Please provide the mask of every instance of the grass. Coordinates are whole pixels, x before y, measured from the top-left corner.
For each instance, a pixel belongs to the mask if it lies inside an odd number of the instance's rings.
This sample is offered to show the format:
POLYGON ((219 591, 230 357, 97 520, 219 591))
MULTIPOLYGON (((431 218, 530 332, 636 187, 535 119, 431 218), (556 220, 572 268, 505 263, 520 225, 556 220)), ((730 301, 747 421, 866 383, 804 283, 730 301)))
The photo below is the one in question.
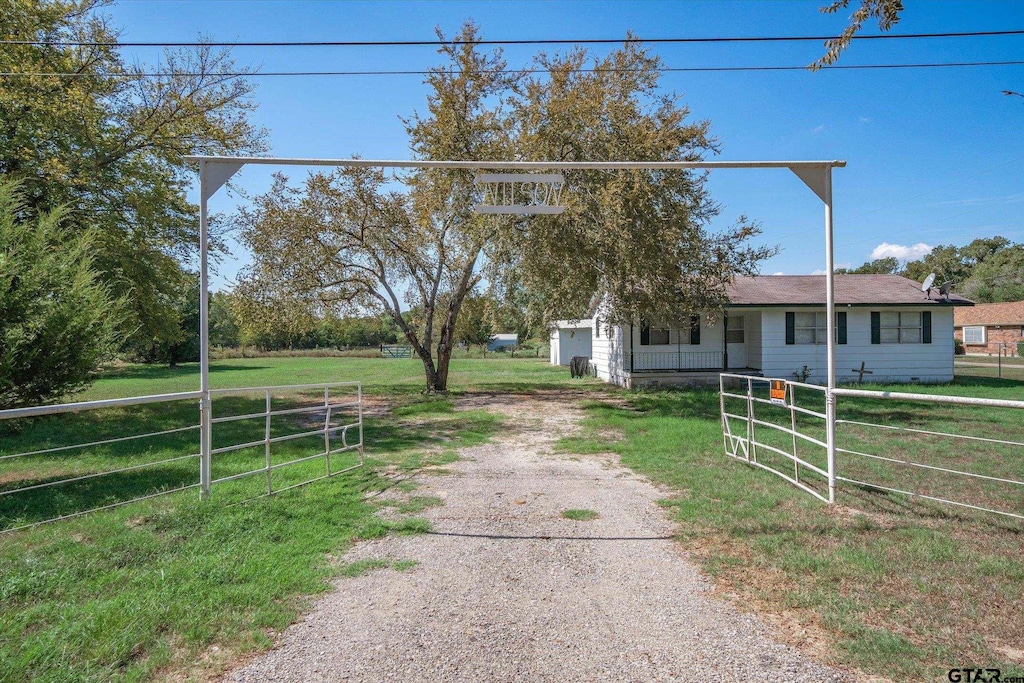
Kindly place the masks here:
MULTIPOLYGON (((829 508, 783 480, 724 457, 717 391, 688 390, 629 394, 616 406, 599 400, 588 402, 585 434, 562 441, 561 448, 577 453, 617 451, 625 464, 676 491, 662 503, 681 524, 681 540, 721 587, 768 612, 790 615, 810 637, 830 643, 831 661, 897 680, 939 679, 951 668, 961 666, 1000 667, 1004 676, 1024 674, 1024 668, 1010 649, 1024 642, 1021 614, 1024 579, 1020 558, 1024 528, 1018 521, 846 485, 840 487, 837 506, 829 508), (584 435, 618 432, 623 438, 615 442, 584 435)), ((1024 430, 1022 411, 996 411, 842 399, 839 405, 839 417, 904 424, 985 435, 1012 434, 1017 441, 1024 430)), ((959 464, 1024 478, 1020 452, 1000 447, 967 451, 900 433, 869 436, 848 427, 839 435, 890 456, 959 464)), ((966 376, 949 385, 933 387, 887 387, 892 389, 1013 398, 1021 397, 1022 382, 966 376)), ((946 492, 1024 510, 1024 500, 1004 486, 999 489, 971 484, 952 491, 946 492)), ((856 464, 851 457, 840 461, 840 467, 872 468, 871 474, 905 486, 944 486, 925 476, 913 482, 905 467, 856 464)))
POLYGON ((599 515, 596 511, 588 509, 566 509, 561 514, 564 518, 576 521, 591 521, 598 518, 599 515))
MULTIPOLYGON (((422 363, 417 359, 375 359, 332 357, 275 358, 222 359, 211 363, 211 385, 214 389, 253 386, 264 386, 354 381, 361 381, 367 394, 385 396, 418 396, 425 385, 422 363)), ((601 388, 597 380, 576 380, 570 384, 568 369, 550 366, 545 359, 510 359, 501 354, 491 354, 485 359, 454 359, 451 366, 449 388, 456 395, 469 389, 477 391, 527 392, 545 388, 572 387, 601 388)), ((174 368, 135 364, 112 367, 89 389, 72 398, 81 401, 197 390, 199 386, 199 364, 187 363, 174 368)))
MULTIPOLYGON (((158 677, 209 676, 230 665, 232 658, 271 646, 275 634, 293 621, 332 578, 374 569, 368 565, 347 565, 334 561, 355 540, 429 531, 427 520, 412 516, 440 502, 435 498, 412 495, 398 505, 399 520, 376 517, 375 494, 389 488, 412 493, 408 474, 422 468, 437 472, 457 458, 457 448, 484 442, 502 425, 495 415, 481 410, 454 412, 451 398, 421 396, 422 368, 416 361, 344 358, 260 358, 217 361, 211 368, 214 388, 362 380, 370 409, 363 426, 369 467, 260 499, 262 476, 216 485, 212 499, 201 502, 193 489, 0 537, 0 680, 76 681, 143 680, 158 677)), ((198 412, 193 401, 78 413, 2 424, 0 455, 192 425, 198 412)), ((196 459, 184 460, 22 494, 0 497, 0 526, 8 527, 197 482, 196 459)), ((199 437, 193 430, 150 439, 0 461, 0 491, 193 453, 199 437)), ((472 389, 506 393, 561 386, 601 388, 595 381, 570 381, 566 373, 534 360, 486 359, 455 361, 451 383, 455 394, 472 389)), ((75 401, 192 390, 198 386, 198 367, 187 365, 176 368, 133 366, 115 367, 75 401)), ((263 466, 263 446, 214 456, 214 478, 263 466)), ((262 439, 263 419, 217 424, 214 446, 262 439)), ((323 450, 322 437, 276 443, 272 452, 275 464, 323 450)), ((241 395, 216 399, 215 415, 239 415, 263 409, 261 395, 241 395)), ((323 459, 274 470, 275 487, 301 481, 323 471, 323 459)), ((310 429, 309 414, 274 418, 274 436, 310 429)), ((294 392, 275 399, 274 408, 309 405, 316 397, 294 392)), ((414 560, 386 560, 396 570, 411 569, 414 560)), ((332 463, 338 468, 354 462, 349 454, 332 463)))

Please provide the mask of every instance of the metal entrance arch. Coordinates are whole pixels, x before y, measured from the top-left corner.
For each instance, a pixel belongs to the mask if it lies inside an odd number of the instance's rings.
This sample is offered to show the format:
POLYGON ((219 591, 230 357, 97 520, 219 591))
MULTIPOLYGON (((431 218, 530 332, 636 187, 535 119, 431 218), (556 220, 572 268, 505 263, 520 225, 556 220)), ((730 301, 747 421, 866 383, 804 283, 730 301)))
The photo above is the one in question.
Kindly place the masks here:
MULTIPOLYGON (((536 161, 473 161, 451 160, 440 161, 248 157, 196 156, 185 156, 185 160, 199 163, 200 194, 200 270, 201 416, 200 490, 202 496, 209 496, 211 465, 211 406, 209 378, 208 224, 207 201, 244 165, 308 166, 426 169, 458 169, 490 171, 637 170, 790 169, 825 205, 826 293, 827 316, 830 321, 835 319, 832 169, 846 166, 846 161, 648 161, 568 162, 536 161)), ((830 323, 827 327, 827 386, 826 391, 827 455, 830 473, 835 472, 835 325, 830 323)), ((828 498, 830 503, 835 501, 836 478, 830 475, 828 483, 828 498)))

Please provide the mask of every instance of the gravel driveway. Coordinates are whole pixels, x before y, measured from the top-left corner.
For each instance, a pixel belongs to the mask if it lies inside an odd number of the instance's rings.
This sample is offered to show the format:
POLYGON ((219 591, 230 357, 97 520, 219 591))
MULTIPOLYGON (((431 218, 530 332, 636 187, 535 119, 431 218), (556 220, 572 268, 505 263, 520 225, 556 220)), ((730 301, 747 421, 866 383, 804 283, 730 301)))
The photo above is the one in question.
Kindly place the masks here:
POLYGON ((394 537, 357 545, 343 559, 347 561, 376 557, 417 561, 416 567, 403 571, 389 569, 337 580, 336 588, 282 635, 278 647, 226 677, 235 681, 334 681, 338 680, 471 681, 551 680, 564 681, 843 681, 849 674, 825 667, 774 641, 763 622, 712 595, 710 586, 671 539, 673 527, 655 501, 666 494, 642 478, 619 466, 613 456, 575 456, 551 453, 552 442, 575 429, 581 416, 574 397, 543 396, 535 397, 474 397, 462 402, 465 407, 483 407, 510 415, 510 429, 490 444, 463 450, 450 475, 419 475, 417 495, 441 497, 447 504, 424 512, 434 526, 430 534, 394 537), (573 521, 560 516, 564 509, 594 509, 601 517, 591 521, 573 521))

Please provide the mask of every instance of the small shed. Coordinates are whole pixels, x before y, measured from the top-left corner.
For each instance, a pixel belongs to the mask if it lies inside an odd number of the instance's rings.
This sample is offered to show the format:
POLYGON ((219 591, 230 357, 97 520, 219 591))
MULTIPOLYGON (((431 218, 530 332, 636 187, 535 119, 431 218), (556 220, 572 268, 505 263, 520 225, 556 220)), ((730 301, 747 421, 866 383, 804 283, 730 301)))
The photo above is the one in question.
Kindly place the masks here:
POLYGON ((575 322, 569 321, 560 321, 550 334, 550 343, 551 365, 557 365, 568 366, 572 357, 577 356, 592 358, 594 320, 584 320, 575 322))
POLYGON ((493 336, 487 347, 488 351, 495 351, 502 349, 515 348, 518 344, 518 333, 506 333, 504 334, 497 334, 493 336))

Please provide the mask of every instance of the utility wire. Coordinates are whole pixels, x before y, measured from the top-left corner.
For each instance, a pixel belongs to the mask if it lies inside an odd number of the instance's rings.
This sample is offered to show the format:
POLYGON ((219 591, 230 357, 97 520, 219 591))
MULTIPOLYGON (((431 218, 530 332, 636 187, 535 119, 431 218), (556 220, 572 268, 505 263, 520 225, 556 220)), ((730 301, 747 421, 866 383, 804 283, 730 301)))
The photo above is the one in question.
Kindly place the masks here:
MULTIPOLYGON (((611 39, 507 39, 462 41, 458 40, 393 40, 371 41, 297 41, 177 42, 145 41, 141 42, 38 40, 0 40, 0 45, 22 45, 88 47, 303 47, 383 47, 422 46, 491 45, 497 46, 514 45, 613 44, 628 42, 659 44, 764 42, 794 42, 835 40, 841 36, 834 35, 818 36, 756 36, 665 38, 645 38, 635 37, 611 39)), ((986 31, 866 35, 853 35, 853 41, 1009 36, 1024 35, 1024 30, 986 31)))
MULTIPOLYGON (((225 78, 244 77, 369 76, 424 76, 435 72, 426 70, 368 70, 364 71, 282 71, 270 72, 248 71, 204 73, 194 72, 177 72, 113 73, 105 74, 90 72, 0 72, 0 77, 65 77, 108 78, 168 77, 172 76, 193 77, 221 77, 225 78)), ((821 71, 840 70, 870 70, 1005 66, 1015 66, 1024 65, 1024 60, 999 61, 885 64, 850 65, 846 64, 821 67, 821 71)), ((668 67, 658 70, 663 73, 704 72, 768 72, 807 71, 807 66, 737 66, 733 67, 668 67)), ((633 69, 610 69, 573 69, 573 73, 624 73, 637 72, 633 69)), ((492 74, 537 73, 532 69, 507 69, 482 72, 492 74)), ((457 74, 462 73, 456 70, 448 73, 457 74)))

